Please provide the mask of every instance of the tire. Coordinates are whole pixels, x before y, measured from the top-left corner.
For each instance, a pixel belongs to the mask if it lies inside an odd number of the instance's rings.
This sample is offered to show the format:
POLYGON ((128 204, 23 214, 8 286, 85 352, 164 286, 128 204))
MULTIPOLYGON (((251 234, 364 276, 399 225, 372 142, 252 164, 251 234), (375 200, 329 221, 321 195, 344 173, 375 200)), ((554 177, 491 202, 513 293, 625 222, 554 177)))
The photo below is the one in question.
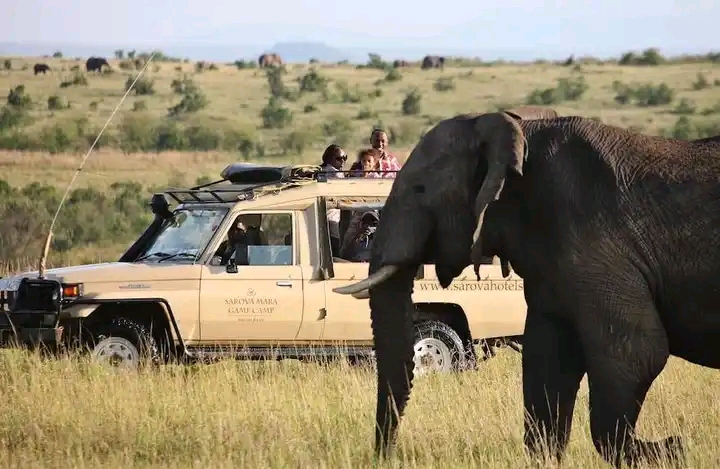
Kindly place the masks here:
POLYGON ((414 326, 414 340, 413 345, 415 366, 413 375, 420 376, 432 372, 439 372, 443 373, 463 370, 466 365, 465 361, 466 352, 461 339, 457 332, 445 323, 434 320, 420 322, 414 326))
POLYGON ((138 369, 144 361, 156 364, 160 362, 161 354, 157 343, 153 336, 149 333, 143 325, 129 319, 116 316, 106 323, 102 323, 93 328, 94 332, 90 346, 90 351, 93 361, 123 368, 138 369))

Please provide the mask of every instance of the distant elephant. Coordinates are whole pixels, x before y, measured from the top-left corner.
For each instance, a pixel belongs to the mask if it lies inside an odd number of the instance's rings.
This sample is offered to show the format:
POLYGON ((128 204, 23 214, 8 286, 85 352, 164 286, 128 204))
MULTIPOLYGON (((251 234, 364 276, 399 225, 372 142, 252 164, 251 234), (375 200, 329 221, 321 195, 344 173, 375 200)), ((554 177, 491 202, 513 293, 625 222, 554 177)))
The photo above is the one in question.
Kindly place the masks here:
POLYGON ((34 74, 34 75, 38 75, 40 73, 46 74, 46 72, 51 70, 49 66, 47 64, 43 63, 36 63, 33 68, 34 74))
POLYGON ((258 60, 259 67, 282 66, 283 64, 283 60, 278 54, 274 53, 261 54, 258 60))
POLYGON ((410 66, 410 65, 409 61, 405 60, 394 60, 392 65, 394 69, 395 68, 406 67, 410 66))
POLYGON ((105 58, 97 57, 89 57, 86 62, 86 68, 87 72, 94 71, 101 72, 103 66, 111 67, 105 58))
POLYGON ((590 430, 597 451, 612 465, 682 461, 685 448, 680 437, 672 436, 656 442, 639 440, 634 429, 648 390, 671 354, 702 366, 720 369, 720 184, 720 136, 692 142, 638 134, 579 116, 519 121, 508 113, 458 116, 441 121, 422 137, 398 174, 385 203, 372 250, 368 279, 333 290, 338 293, 360 295, 368 288, 378 376, 378 397, 376 413, 376 450, 385 455, 392 444, 410 394, 413 372, 411 323, 413 279, 420 263, 434 264, 440 285, 445 288, 472 262, 477 272, 483 257, 497 255, 524 279, 524 293, 528 307, 522 357, 526 449, 536 457, 544 446, 560 462, 569 438, 577 391, 582 378, 587 372, 590 391, 590 430))
POLYGON ((423 58, 421 65, 421 69, 426 70, 424 69, 437 68, 444 69, 445 58, 440 56, 430 56, 428 55, 423 58))

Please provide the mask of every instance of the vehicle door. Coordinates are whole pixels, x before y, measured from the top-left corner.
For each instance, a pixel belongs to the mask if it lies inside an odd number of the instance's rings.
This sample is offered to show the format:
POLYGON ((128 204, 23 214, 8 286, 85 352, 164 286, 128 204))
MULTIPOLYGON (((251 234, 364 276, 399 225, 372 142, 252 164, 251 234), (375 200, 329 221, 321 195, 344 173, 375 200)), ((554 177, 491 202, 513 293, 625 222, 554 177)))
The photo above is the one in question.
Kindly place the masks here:
MULTIPOLYGON (((372 342, 372 333, 370 316, 369 301, 356 299, 350 295, 344 295, 333 292, 333 288, 349 284, 368 276, 369 261, 361 260, 349 260, 342 257, 333 257, 334 278, 326 280, 327 310, 326 321, 322 337, 323 341, 333 341, 348 342, 358 344, 372 342)), ((356 211, 343 210, 342 219, 350 218, 350 222, 346 229, 341 229, 344 244, 350 241, 351 235, 345 235, 356 229, 352 224, 360 222, 356 215, 361 215, 368 210, 360 209, 356 211)))
POLYGON ((238 212, 230 214, 223 232, 228 234, 233 227, 245 229, 248 234, 240 244, 227 243, 227 235, 213 244, 214 254, 203 268, 200 290, 201 341, 205 343, 225 343, 240 342, 250 344, 254 342, 266 345, 291 341, 295 338, 302 324, 304 299, 302 270, 295 249, 295 216, 292 211, 269 210, 238 212))

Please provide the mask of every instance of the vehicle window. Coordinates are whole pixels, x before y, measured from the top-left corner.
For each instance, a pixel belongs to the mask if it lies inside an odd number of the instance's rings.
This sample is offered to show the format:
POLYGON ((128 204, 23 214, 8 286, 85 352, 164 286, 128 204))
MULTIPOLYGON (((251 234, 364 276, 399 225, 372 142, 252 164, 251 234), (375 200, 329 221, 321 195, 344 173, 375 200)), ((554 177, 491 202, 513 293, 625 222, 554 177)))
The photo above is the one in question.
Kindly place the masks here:
POLYGON ((184 259, 195 260, 200 255, 227 213, 227 209, 218 208, 208 209, 190 209, 177 210, 155 239, 137 260, 146 260, 184 259))
POLYGON ((217 263, 224 265, 232 258, 237 265, 293 265, 293 236, 292 213, 245 213, 237 216, 228 231, 227 235, 216 252, 214 257, 217 263))

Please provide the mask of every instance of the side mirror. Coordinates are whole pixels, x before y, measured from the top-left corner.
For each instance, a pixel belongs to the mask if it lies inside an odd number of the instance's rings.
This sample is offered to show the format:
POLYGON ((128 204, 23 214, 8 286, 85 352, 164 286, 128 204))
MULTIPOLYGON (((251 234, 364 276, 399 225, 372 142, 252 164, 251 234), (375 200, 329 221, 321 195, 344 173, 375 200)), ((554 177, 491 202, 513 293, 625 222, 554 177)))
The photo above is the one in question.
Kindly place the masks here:
POLYGON ((226 265, 226 273, 231 273, 233 274, 238 273, 238 269, 237 264, 236 264, 234 259, 230 259, 226 265))

